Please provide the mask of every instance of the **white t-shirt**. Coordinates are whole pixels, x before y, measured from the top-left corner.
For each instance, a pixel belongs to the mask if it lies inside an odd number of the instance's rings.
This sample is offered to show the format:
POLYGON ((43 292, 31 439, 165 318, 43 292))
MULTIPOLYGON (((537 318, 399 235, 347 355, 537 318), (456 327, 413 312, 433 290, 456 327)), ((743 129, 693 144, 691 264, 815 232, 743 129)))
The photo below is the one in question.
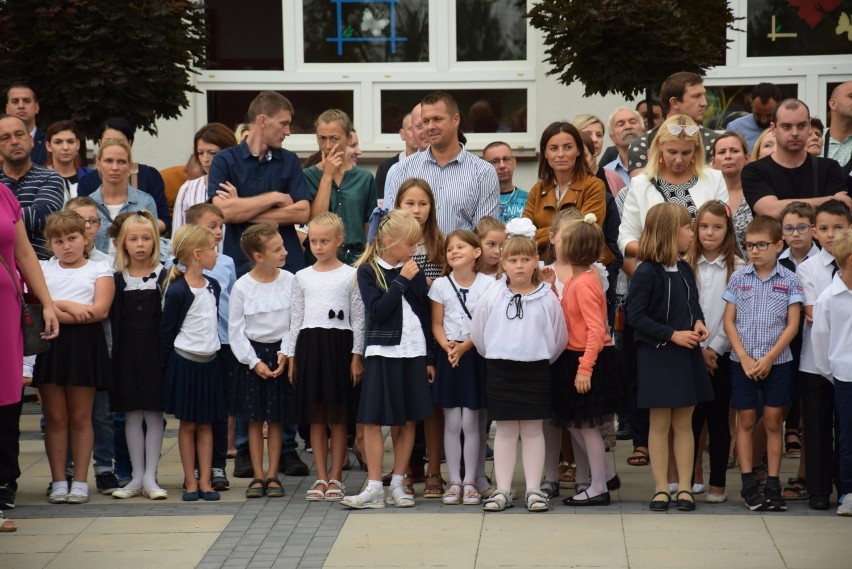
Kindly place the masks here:
POLYGON ((90 306, 94 302, 95 282, 100 278, 113 278, 113 270, 107 262, 87 260, 85 264, 78 268, 62 268, 56 258, 40 262, 51 297, 54 301, 58 300, 71 301, 90 306))
POLYGON ((490 285, 494 283, 494 277, 478 273, 472 285, 465 287, 460 286, 454 279, 451 284, 452 272, 450 275, 438 278, 433 283, 428 293, 429 299, 443 305, 443 326, 446 337, 450 341, 466 341, 470 336, 470 319, 463 309, 459 296, 463 299, 468 312, 472 316, 478 301, 490 285), (459 294, 453 289, 452 284, 458 289, 459 294))

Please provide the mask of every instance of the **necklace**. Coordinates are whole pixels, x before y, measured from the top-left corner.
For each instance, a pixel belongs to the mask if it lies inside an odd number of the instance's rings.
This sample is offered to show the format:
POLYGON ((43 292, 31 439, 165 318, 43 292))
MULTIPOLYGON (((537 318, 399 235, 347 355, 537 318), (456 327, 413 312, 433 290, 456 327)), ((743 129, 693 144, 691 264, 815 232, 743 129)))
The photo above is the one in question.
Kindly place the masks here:
POLYGON ((558 205, 567 193, 568 190, 570 189, 571 181, 568 181, 562 189, 559 184, 555 182, 555 190, 557 201, 556 199, 558 205))

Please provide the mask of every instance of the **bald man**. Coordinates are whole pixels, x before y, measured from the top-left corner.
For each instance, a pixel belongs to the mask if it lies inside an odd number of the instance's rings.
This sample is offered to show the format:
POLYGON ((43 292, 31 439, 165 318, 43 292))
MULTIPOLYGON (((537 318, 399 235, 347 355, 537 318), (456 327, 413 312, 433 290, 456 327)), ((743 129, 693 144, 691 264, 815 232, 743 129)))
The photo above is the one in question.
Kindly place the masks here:
POLYGON ((846 176, 846 186, 852 192, 852 81, 847 81, 835 87, 829 100, 830 118, 830 126, 826 134, 823 156, 837 161, 841 166, 846 176))

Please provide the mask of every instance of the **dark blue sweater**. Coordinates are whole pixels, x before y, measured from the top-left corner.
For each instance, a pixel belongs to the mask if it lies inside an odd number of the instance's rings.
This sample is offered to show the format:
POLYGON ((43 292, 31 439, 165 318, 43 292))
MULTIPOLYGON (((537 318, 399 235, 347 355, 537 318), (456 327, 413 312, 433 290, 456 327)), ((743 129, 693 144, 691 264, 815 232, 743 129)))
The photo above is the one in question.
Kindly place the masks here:
MULTIPOLYGON (((162 363, 166 364, 170 353, 174 350, 174 342, 182 326, 184 320, 193 302, 195 297, 182 275, 167 287, 166 291, 160 330, 161 334, 161 347, 162 363)), ((208 287, 212 287, 216 300, 217 308, 221 289, 218 282, 214 279, 205 275, 204 277, 208 283, 208 287)))

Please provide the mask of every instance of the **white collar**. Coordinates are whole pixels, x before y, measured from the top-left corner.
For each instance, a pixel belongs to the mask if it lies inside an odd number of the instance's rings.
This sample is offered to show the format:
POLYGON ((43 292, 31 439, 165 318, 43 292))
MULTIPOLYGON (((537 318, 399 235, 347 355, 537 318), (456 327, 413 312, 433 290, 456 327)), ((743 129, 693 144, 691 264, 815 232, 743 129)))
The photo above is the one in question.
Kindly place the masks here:
POLYGON ((712 261, 707 260, 704 255, 701 255, 698 260, 698 264, 705 264, 712 265, 714 264, 725 269, 727 266, 723 257, 719 255, 712 261))
POLYGON ((388 270, 393 269, 400 268, 405 264, 401 262, 394 266, 387 262, 382 258, 380 256, 376 256, 376 261, 379 266, 383 268, 388 270))
POLYGON ((824 266, 828 266, 832 264, 835 260, 834 256, 825 249, 821 249, 817 255, 818 258, 820 258, 824 266))
POLYGON ((844 292, 852 292, 846 285, 846 283, 840 278, 841 276, 839 272, 833 277, 830 287, 831 294, 834 295, 842 294, 844 292))

